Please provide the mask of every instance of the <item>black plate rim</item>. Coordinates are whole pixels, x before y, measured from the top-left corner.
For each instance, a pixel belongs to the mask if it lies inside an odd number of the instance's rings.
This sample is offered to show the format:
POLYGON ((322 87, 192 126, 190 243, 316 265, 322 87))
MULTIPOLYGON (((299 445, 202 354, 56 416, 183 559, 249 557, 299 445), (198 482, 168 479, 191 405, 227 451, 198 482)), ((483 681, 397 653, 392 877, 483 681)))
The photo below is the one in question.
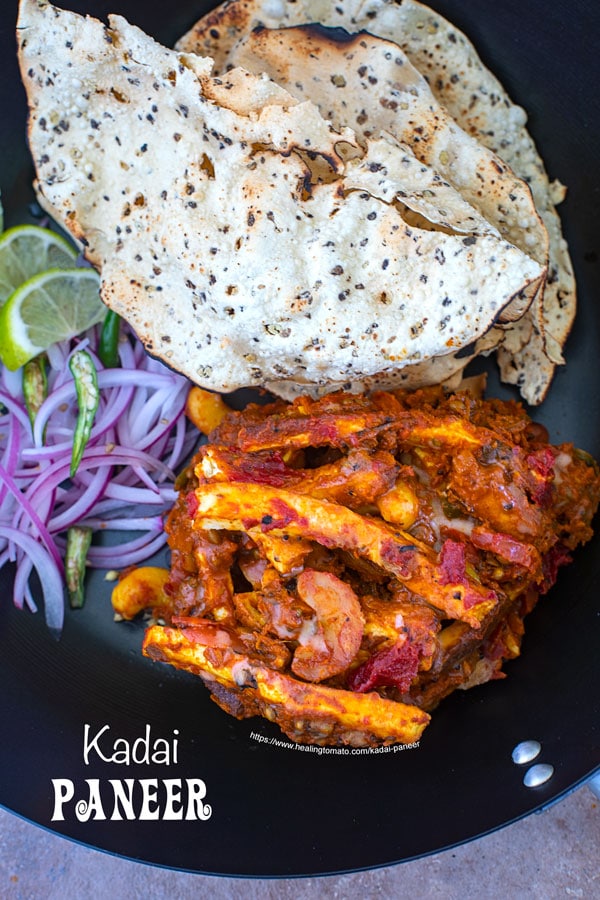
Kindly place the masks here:
MULTIPOLYGON (((447 840, 448 830, 443 827, 430 847, 404 850, 386 838, 385 848, 370 846, 359 861, 356 828, 365 828, 368 818, 363 809, 354 810, 350 801, 339 805, 339 815, 356 819, 355 831, 344 821, 352 840, 352 849, 342 847, 344 834, 336 846, 326 844, 336 818, 333 811, 324 809, 322 826, 311 849, 305 840, 300 851, 273 865, 265 852, 261 834, 265 829, 274 846, 287 846, 281 835, 273 834, 267 813, 255 819, 256 833, 247 838, 256 852, 254 859, 249 852, 232 866, 224 862, 212 869, 206 856, 194 862, 187 847, 185 860, 168 848, 155 828, 142 849, 138 848, 133 828, 120 830, 120 836, 127 834, 126 852, 120 852, 101 829, 91 830, 72 822, 69 829, 48 825, 48 781, 62 752, 69 760, 74 778, 91 774, 80 763, 79 721, 72 709, 61 711, 63 718, 45 733, 51 736, 43 750, 53 758, 48 763, 35 747, 22 745, 20 735, 11 727, 5 747, 0 748, 1 769, 11 775, 0 784, 0 805, 20 817, 79 844, 128 859, 181 871, 237 877, 279 878, 361 871, 411 860, 460 845, 507 826, 564 798, 599 770, 600 747, 593 719, 598 720, 598 694, 586 696, 587 709, 571 709, 567 698, 559 697, 559 683, 538 646, 525 647, 524 656, 512 663, 506 683, 484 686, 475 698, 454 697, 436 714, 431 729, 448 735, 454 722, 480 731, 481 745, 488 753, 494 741, 490 719, 509 708, 518 721, 506 726, 511 737, 504 735, 502 764, 495 764, 508 788, 501 784, 491 790, 500 805, 503 792, 515 797, 510 813, 501 814, 501 821, 490 823, 488 815, 455 831, 458 840, 447 840), (560 720, 566 722, 565 730, 543 731, 544 757, 558 764, 555 778, 547 785, 526 794, 517 784, 522 775, 505 756, 519 729, 528 722, 543 730, 548 724, 534 703, 544 696, 547 703, 549 690, 539 692, 534 669, 542 670, 548 686, 554 690, 560 720), (27 778, 14 770, 14 762, 21 754, 26 763, 27 778), (581 743, 579 751, 569 732, 577 729, 581 743), (523 693, 532 698, 533 704, 521 702, 523 693), (40 798, 45 792, 44 803, 40 808, 40 798)), ((577 73, 565 76, 565 98, 558 98, 557 121, 551 126, 542 116, 552 78, 539 60, 543 76, 533 68, 525 89, 510 67, 511 60, 521 74, 528 70, 520 54, 529 47, 525 26, 513 33, 509 24, 526 15, 536 16, 535 6, 544 7, 545 21, 539 21, 535 40, 540 47, 551 47, 557 22, 562 26, 561 42, 570 48, 573 59, 577 47, 580 66, 586 67, 585 23, 599 20, 598 9, 588 0, 576 0, 567 23, 561 18, 559 3, 533 3, 528 14, 516 0, 503 0, 493 24, 487 20, 484 0, 476 0, 466 11, 452 0, 437 0, 430 5, 447 14, 471 36, 486 59, 507 84, 512 96, 531 110, 531 129, 543 150, 551 172, 568 181, 567 148, 573 165, 580 160, 600 162, 600 157, 589 153, 584 133, 573 137, 569 148, 566 136, 556 135, 561 123, 569 120, 567 107, 571 99, 575 117, 582 112, 575 95, 577 73)), ((563 216, 567 237, 575 250, 582 302, 581 318, 568 345, 569 366, 566 372, 560 371, 552 390, 549 409, 560 411, 558 421, 552 415, 552 426, 559 432, 591 437, 587 447, 598 455, 600 447, 598 428, 577 418, 568 407, 573 383, 577 384, 599 354, 599 319, 588 310, 590 296, 599 292, 598 271, 584 257, 598 246, 590 244, 590 234, 600 223, 586 170, 577 173, 583 183, 572 185, 563 216)), ((323 768, 330 771, 325 759, 320 767, 307 757, 294 760, 296 775, 288 773, 285 761, 280 771, 278 762, 295 754, 265 753, 263 745, 251 746, 248 734, 254 728, 263 728, 254 722, 226 724, 208 706, 204 697, 194 701, 216 730, 211 740, 227 772, 232 771, 231 760, 240 766, 239 751, 244 775, 268 772, 274 785, 300 784, 307 775, 332 803, 340 799, 325 792, 323 768)), ((592 625, 591 605, 598 592, 600 573, 593 552, 596 541, 577 556, 577 571, 564 573, 554 597, 532 615, 531 638, 533 645, 543 635, 548 647, 559 658, 560 644, 555 609, 561 597, 584 593, 588 601, 576 599, 570 636, 592 625)), ((35 734, 36 726, 52 717, 49 708, 31 709, 37 693, 29 675, 21 673, 15 653, 8 661, 2 653, 0 671, 4 678, 5 692, 0 702, 6 722, 18 715, 20 732, 35 734), (16 697, 6 698, 6 683, 11 686, 16 697), (17 701, 25 698, 25 713, 17 701)), ((95 647, 78 645, 84 637, 89 643, 89 632, 98 626, 100 635, 107 628, 108 616, 105 608, 86 613, 62 644, 72 656, 68 661, 58 653, 51 676, 62 679, 75 661, 87 672, 84 651, 94 660, 95 647)), ((356 792, 363 802, 373 802, 373 796, 389 812, 383 792, 391 771, 386 759, 371 759, 366 776, 364 762, 357 759, 351 779, 367 779, 367 787, 360 782, 356 792)), ((117 653, 119 673, 133 673, 129 692, 119 698, 119 712, 132 716, 131 704, 138 703, 146 715, 144 693, 129 658, 135 632, 119 635, 117 653)), ((5 634, 31 652, 48 646, 41 627, 28 628, 12 609, 1 608, 0 613, 0 645, 5 634)), ((150 682, 155 691, 167 693, 178 715, 189 697, 197 693, 177 677, 176 693, 171 676, 162 677, 143 669, 142 683, 150 682)), ((240 836, 239 827, 232 821, 239 799, 231 785, 224 785, 213 807, 231 829, 226 834, 240 836)), ((172 33, 166 36, 163 22, 162 35, 170 40, 197 17, 190 0, 178 0, 177 13, 170 26, 172 33)), ((9 159, 16 186, 3 184, 5 198, 22 194, 24 179, 19 151, 15 151, 15 160, 9 159)), ((188 744, 181 772, 194 773, 197 760, 190 748, 204 736, 196 725, 186 733, 188 744)), ((584 689, 597 684, 597 673, 586 663, 569 685, 571 691, 584 689)), ((246 804, 256 803, 263 793, 240 778, 238 782, 246 804)), ((159 34, 161 9, 149 2, 143 14, 159 34)), ((589 384, 584 411, 599 407, 599 384, 589 384)), ((480 789, 485 789, 490 770, 482 763, 472 775, 480 789)), ((75 1, 64 6, 93 8, 103 15, 112 4, 75 1)), ((598 99, 584 107, 589 125, 598 125, 598 99)), ((452 757, 459 784, 468 785, 459 752, 452 757)), ((136 0, 124 0, 120 5, 133 21, 140 21, 143 15, 135 16, 136 0)), ((65 695, 71 705, 81 701, 81 687, 68 686, 65 695)), ((339 786, 348 786, 346 767, 338 768, 339 786)), ((104 697, 94 713, 101 721, 107 710, 104 697)), ((420 764, 407 758, 405 769, 419 773, 420 764)), ((7 41, 5 16, 0 13, 0 36, 7 41)), ((99 606, 106 603, 106 588, 98 584, 99 606)), ((424 746, 415 752, 431 761, 431 751, 424 746)), ((217 776, 206 779, 210 794, 217 786, 217 776)), ((130 722, 132 734, 143 719, 143 715, 130 722)), ((5 89, 1 102, 15 106, 5 89)), ((215 854, 218 841, 211 837, 207 843, 215 854)), ((108 778, 106 768, 99 765, 96 772, 108 778)), ((276 822, 284 823, 279 803, 276 822)), ((457 795, 452 793, 440 780, 440 789, 448 789, 455 803, 457 795)), ((440 802, 439 811, 448 813, 447 804, 440 802)), ((303 824, 310 820, 306 811, 300 817, 303 824)), ((115 688, 113 681, 103 686, 103 690, 115 688)), ((132 767, 131 773, 139 778, 139 770, 132 767)), ((165 773, 157 768, 157 776, 165 773)))

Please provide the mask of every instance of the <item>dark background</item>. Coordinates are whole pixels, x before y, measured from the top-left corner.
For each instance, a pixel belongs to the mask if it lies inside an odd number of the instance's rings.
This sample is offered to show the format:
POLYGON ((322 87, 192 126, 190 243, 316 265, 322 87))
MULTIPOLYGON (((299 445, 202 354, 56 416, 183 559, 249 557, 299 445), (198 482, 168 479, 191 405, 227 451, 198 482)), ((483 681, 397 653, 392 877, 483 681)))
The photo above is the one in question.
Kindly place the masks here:
MULTIPOLYGON (((265 876, 326 873, 376 866, 432 852, 482 834, 554 801, 586 778, 600 763, 597 647, 599 618, 600 538, 578 552, 574 566, 562 572, 557 586, 530 617, 522 657, 508 665, 508 678, 450 698, 437 710, 418 750, 360 757, 323 756, 259 744, 250 733, 280 738, 279 730, 263 721, 236 722, 216 709, 198 680, 141 658, 142 626, 113 623, 108 584, 96 575, 85 610, 69 614, 61 641, 54 642, 40 617, 16 611, 10 602, 11 572, 0 572, 0 803, 26 818, 88 844, 136 859, 199 872, 265 876), (68 777, 82 787, 85 778, 197 777, 205 779, 213 815, 207 822, 78 822, 71 813, 65 823, 51 823, 52 778, 68 777), (110 725, 113 737, 137 738, 150 722, 154 736, 169 739, 179 729, 180 761, 178 767, 83 765, 83 724, 110 725), (546 785, 533 791, 522 786, 523 771, 510 761, 513 745, 531 737, 543 743, 540 761, 552 763, 556 773, 546 785)), ((600 22, 600 7, 590 0, 569 3, 506 0, 431 3, 471 37, 483 58, 530 115, 530 128, 551 173, 570 187, 561 211, 578 278, 580 305, 577 322, 566 349, 568 365, 559 371, 547 400, 535 413, 556 440, 570 440, 600 458, 598 350, 600 346, 600 187, 600 108, 596 43, 600 22)), ((4 1, 0 15, 0 183, 8 224, 24 220, 33 197, 25 136, 25 103, 17 72, 13 31, 17 3, 4 1)), ((206 4, 175 0, 170 3, 129 0, 70 2, 71 8, 101 16, 115 10, 169 45, 206 9, 206 4)), ((490 392, 513 396, 492 377, 490 392)))

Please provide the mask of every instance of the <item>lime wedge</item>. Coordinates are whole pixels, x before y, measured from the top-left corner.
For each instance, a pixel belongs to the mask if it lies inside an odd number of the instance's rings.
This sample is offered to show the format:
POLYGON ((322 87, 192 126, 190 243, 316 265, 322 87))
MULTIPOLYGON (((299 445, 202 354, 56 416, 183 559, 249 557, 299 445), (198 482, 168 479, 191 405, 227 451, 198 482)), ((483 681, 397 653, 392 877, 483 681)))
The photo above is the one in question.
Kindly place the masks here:
POLYGON ((38 273, 56 268, 69 269, 74 268, 77 252, 64 238, 48 229, 32 225, 12 227, 0 237, 0 307, 19 286, 38 273))
POLYGON ((100 278, 91 267, 66 270, 53 269, 34 276, 14 291, 0 310, 0 357, 8 369, 15 370, 56 342, 76 336, 103 319, 107 310, 99 296, 100 278))

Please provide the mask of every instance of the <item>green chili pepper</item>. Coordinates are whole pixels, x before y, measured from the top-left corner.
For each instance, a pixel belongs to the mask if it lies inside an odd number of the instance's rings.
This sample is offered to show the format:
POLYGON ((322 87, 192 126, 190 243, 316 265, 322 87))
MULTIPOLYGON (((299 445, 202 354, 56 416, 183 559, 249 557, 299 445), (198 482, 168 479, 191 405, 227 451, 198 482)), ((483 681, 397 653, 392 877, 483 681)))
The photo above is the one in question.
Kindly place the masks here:
POLYGON ((103 364, 108 368, 116 368, 119 364, 118 346, 120 333, 120 316, 112 310, 108 310, 103 323, 101 331, 98 351, 99 357, 103 364))
POLYGON ((194 475, 194 465, 189 465, 179 472, 174 481, 174 487, 175 491, 180 492, 187 489, 192 482, 194 475))
POLYGON ((477 571, 471 563, 467 563, 465 566, 465 570, 470 579, 478 584, 482 584, 481 580, 477 571))
POLYGON ((47 370, 46 365, 47 361, 45 355, 41 354, 27 362, 23 368, 22 383, 24 398, 29 419, 33 430, 38 411, 48 394, 47 370))
POLYGON ((67 591, 71 608, 82 608, 85 600, 84 589, 84 582, 87 554, 91 543, 92 529, 87 527, 73 526, 67 531, 67 543, 65 561, 67 591))
POLYGON ((596 471, 598 471, 598 464, 592 455, 585 451, 578 448, 574 448, 574 455, 588 466, 592 468, 596 471))
POLYGON ((442 509, 445 516, 449 519, 464 517, 465 513, 461 507, 450 502, 444 494, 441 499, 442 509))
POLYGON ((90 436, 96 412, 99 404, 100 392, 98 386, 96 367, 90 354, 85 350, 78 350, 70 357, 69 366, 74 379, 79 409, 73 442, 70 472, 71 478, 75 475, 90 436))

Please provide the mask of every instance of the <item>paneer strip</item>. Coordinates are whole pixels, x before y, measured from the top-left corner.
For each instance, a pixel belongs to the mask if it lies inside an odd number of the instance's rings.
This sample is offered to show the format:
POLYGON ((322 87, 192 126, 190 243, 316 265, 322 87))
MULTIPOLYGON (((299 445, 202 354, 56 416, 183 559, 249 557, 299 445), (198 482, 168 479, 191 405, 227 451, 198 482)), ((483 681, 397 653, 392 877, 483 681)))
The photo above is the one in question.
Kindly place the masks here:
POLYGON ((245 453, 234 447, 211 443, 201 447, 196 458, 195 473, 200 480, 223 482, 234 481, 245 481, 276 486, 288 485, 298 480, 298 473, 286 465, 280 451, 265 451, 252 454, 245 453))
POLYGON ((288 540, 261 532, 254 532, 252 536, 255 543, 264 556, 281 575, 286 576, 294 575, 301 571, 306 557, 312 550, 311 542, 297 536, 288 540))
POLYGON ((495 606, 498 598, 495 592, 482 587, 464 576, 459 582, 449 582, 447 571, 440 566, 435 553, 409 535, 373 518, 363 516, 334 503, 267 486, 244 483, 200 484, 195 493, 195 509, 189 509, 196 528, 222 529, 254 533, 267 533, 276 536, 302 536, 329 548, 339 548, 367 559, 395 576, 411 590, 445 613, 447 617, 459 619, 477 628, 495 606))
POLYGON ((392 426, 392 417, 383 412, 364 412, 360 411, 345 413, 324 413, 313 415, 293 417, 275 416, 265 421, 240 427, 236 445, 245 452, 274 449, 285 450, 312 447, 329 446, 343 448, 365 443, 369 438, 374 439, 380 431, 392 426))
POLYGON ((266 450, 330 446, 342 448, 364 445, 366 440, 373 440, 384 431, 392 431, 401 445, 449 450, 498 445, 499 433, 482 425, 476 425, 457 415, 398 408, 394 407, 373 412, 358 410, 354 412, 320 412, 316 408, 314 414, 293 416, 276 416, 239 428, 236 443, 242 451, 251 452, 266 450))
POLYGON ((375 693, 360 694, 315 684, 308 684, 266 667, 234 649, 226 631, 221 641, 217 635, 211 647, 201 641, 204 629, 152 626, 145 632, 143 654, 156 661, 165 662, 199 676, 211 687, 216 683, 234 695, 239 702, 235 703, 230 695, 227 709, 239 718, 260 715, 278 723, 284 732, 294 739, 361 746, 373 744, 411 743, 418 740, 430 719, 429 715, 415 706, 384 699, 375 693))
POLYGON ((453 454, 450 477, 448 485, 451 495, 457 498, 470 514, 489 524, 496 531, 506 533, 518 539, 533 541, 544 552, 556 541, 551 526, 551 502, 554 456, 549 451, 544 477, 536 471, 537 457, 535 453, 528 454, 517 447, 496 448, 477 454, 463 448, 453 454))
POLYGON ((353 509, 359 509, 366 504, 373 504, 381 496, 393 488, 400 468, 393 456, 385 451, 376 451, 370 452, 356 448, 337 461, 311 470, 304 470, 301 478, 293 488, 296 492, 310 495, 314 498, 330 500, 353 509))
POLYGON ((360 507, 371 503, 394 487, 399 467, 392 455, 384 451, 369 452, 359 449, 351 450, 347 455, 336 461, 313 469, 294 469, 286 466, 278 451, 266 451, 249 454, 234 448, 209 444, 201 448, 196 473, 209 481, 225 482, 244 481, 275 486, 284 486, 298 493, 308 494, 317 499, 328 499, 352 508, 360 507))
POLYGON ((400 444, 415 447, 429 447, 435 449, 454 450, 466 447, 475 448, 486 445, 494 445, 498 443, 498 434, 484 427, 474 425, 460 417, 452 415, 442 415, 411 410, 400 413, 397 417, 393 428, 400 444))

